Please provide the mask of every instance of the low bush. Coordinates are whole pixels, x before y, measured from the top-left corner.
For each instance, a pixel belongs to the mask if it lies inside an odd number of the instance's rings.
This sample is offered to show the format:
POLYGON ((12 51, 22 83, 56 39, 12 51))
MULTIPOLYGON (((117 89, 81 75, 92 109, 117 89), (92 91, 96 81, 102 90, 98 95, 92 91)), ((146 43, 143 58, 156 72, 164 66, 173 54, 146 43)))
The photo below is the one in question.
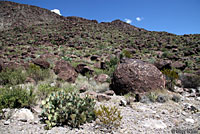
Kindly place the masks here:
POLYGON ((29 91, 25 89, 23 89, 20 87, 9 87, 11 88, 6 87, 4 88, 0 88, 0 111, 4 108, 19 108, 28 107, 26 108, 30 107, 30 105, 35 103, 35 94, 34 96, 33 91, 31 88, 29 91))
POLYGON ((130 51, 129 51, 125 49, 121 52, 120 57, 120 59, 125 58, 132 58, 133 56, 130 51))
POLYGON ((106 63, 106 66, 107 68, 104 73, 110 76, 111 78, 113 74, 113 72, 114 72, 116 68, 118 63, 119 63, 119 59, 116 57, 112 57, 109 62, 108 60, 106 63))
POLYGON ((50 84, 40 84, 38 87, 37 92, 36 93, 38 98, 42 100, 46 98, 50 93, 55 92, 60 90, 62 89, 55 86, 51 86, 50 84))
POLYGON ((95 115, 94 110, 95 103, 93 99, 87 97, 85 98, 80 98, 80 96, 75 93, 62 91, 57 91, 59 92, 54 92, 49 95, 46 99, 42 101, 42 107, 43 111, 42 113, 42 117, 45 123, 47 124, 46 129, 50 129, 55 126, 64 125, 68 125, 72 127, 78 127, 86 122, 89 122, 95 119, 95 115))
POLYGON ((38 66, 33 64, 30 64, 30 65, 26 72, 28 74, 26 75, 34 79, 36 82, 44 80, 45 78, 49 78, 50 74, 49 69, 42 69, 38 66))
POLYGON ((120 126, 120 124, 122 117, 120 112, 117 107, 113 106, 113 107, 106 106, 104 105, 100 105, 100 109, 96 110, 95 113, 95 114, 99 120, 98 124, 99 123, 103 125, 108 128, 116 127, 120 126))
POLYGON ((166 82, 167 80, 166 85, 166 87, 171 90, 173 91, 174 90, 175 80, 179 78, 179 77, 178 73, 174 70, 168 69, 164 69, 160 71, 166 76, 166 82))
POLYGON ((0 74, 0 85, 8 85, 10 86, 24 83, 24 82, 26 78, 26 76, 24 72, 23 74, 23 70, 20 68, 16 69, 7 69, 3 70, 0 74))

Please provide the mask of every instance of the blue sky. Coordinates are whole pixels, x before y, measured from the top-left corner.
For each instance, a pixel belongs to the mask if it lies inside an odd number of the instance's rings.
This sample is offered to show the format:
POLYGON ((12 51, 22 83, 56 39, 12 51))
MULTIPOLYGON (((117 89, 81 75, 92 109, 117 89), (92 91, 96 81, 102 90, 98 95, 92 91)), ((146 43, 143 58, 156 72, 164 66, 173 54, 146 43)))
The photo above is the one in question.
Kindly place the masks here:
POLYGON ((147 30, 156 31, 164 31, 180 35, 187 34, 200 34, 200 0, 11 0, 9 1, 37 6, 51 10, 58 9, 63 16, 77 16, 89 19, 94 19, 100 22, 109 22, 118 19, 129 22, 130 24, 147 30))

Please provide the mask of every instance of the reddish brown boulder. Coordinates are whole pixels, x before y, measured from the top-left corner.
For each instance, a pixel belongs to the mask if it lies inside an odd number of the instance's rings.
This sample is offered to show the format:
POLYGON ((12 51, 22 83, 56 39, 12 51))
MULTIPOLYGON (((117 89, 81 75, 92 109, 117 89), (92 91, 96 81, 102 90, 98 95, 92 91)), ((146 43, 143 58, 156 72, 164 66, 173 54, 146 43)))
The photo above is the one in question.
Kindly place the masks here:
POLYGON ((48 69, 50 67, 50 63, 43 59, 37 58, 39 59, 34 60, 33 62, 34 64, 39 66, 44 69, 48 69))
POLYGON ((86 74, 87 73, 92 74, 93 72, 93 71, 90 67, 85 64, 79 64, 78 66, 77 64, 76 70, 77 72, 85 76, 86 74))
POLYGON ((144 93, 150 91, 158 89, 162 89, 165 88, 165 79, 161 72, 157 69, 154 65, 146 63, 140 60, 131 59, 127 59, 118 65, 113 75, 113 77, 111 85, 111 89, 115 91, 116 94, 125 94, 131 92, 136 94, 140 93, 144 93))
POLYGON ((167 69, 171 69, 171 63, 173 63, 169 60, 158 60, 160 61, 156 61, 154 64, 159 70, 163 70, 164 68, 167 69))
POLYGON ((55 74, 59 75, 58 76, 58 80, 59 79, 69 82, 75 82, 76 79, 78 75, 74 68, 67 62, 63 60, 59 60, 61 61, 57 61, 55 64, 54 70, 55 74))

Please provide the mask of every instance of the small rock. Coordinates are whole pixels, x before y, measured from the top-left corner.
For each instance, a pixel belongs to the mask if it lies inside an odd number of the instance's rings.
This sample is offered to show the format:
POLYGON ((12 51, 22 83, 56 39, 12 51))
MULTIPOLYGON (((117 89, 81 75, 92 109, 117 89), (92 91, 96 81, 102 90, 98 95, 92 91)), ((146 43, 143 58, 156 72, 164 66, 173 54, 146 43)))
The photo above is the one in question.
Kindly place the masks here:
POLYGON ((97 94, 97 100, 100 102, 106 100, 107 101, 111 99, 111 97, 105 94, 97 94))
POLYGON ((110 96, 112 96, 114 95, 114 91, 113 90, 109 90, 103 93, 110 96))
POLYGON ((179 101, 180 103, 180 99, 181 100, 179 96, 175 95, 173 95, 172 99, 173 101, 178 103, 179 101))
POLYGON ((9 119, 8 121, 7 119, 4 123, 4 125, 9 125, 10 123, 9 119))
POLYGON ((174 86, 174 90, 173 91, 177 93, 183 93, 184 92, 183 88, 177 87, 179 86, 174 86))
POLYGON ((194 120, 190 118, 186 118, 185 121, 189 123, 192 123, 192 125, 195 121, 194 120))
POLYGON ((126 107, 127 103, 125 100, 120 100, 120 104, 118 105, 126 107))
POLYGON ((139 102, 144 103, 151 103, 150 99, 145 95, 143 97, 142 95, 139 101, 139 102))
POLYGON ((86 92, 88 88, 87 85, 83 85, 79 90, 80 93, 86 92))
POLYGON ((101 74, 95 77, 95 79, 96 81, 102 83, 106 82, 111 78, 106 74, 101 74))
POLYGON ((167 127, 168 126, 164 123, 162 123, 164 122, 160 120, 148 119, 142 122, 144 127, 147 127, 151 129, 163 129, 167 127))
POLYGON ((94 99, 97 98, 97 93, 93 91, 88 91, 83 94, 85 94, 89 96, 94 99))
POLYGON ((23 122, 30 121, 34 120, 34 116, 32 112, 28 109, 24 108, 17 110, 12 116, 11 118, 16 120, 23 121, 23 122))
POLYGON ((164 103, 168 100, 167 96, 160 95, 159 94, 156 100, 156 101, 160 103, 164 103))

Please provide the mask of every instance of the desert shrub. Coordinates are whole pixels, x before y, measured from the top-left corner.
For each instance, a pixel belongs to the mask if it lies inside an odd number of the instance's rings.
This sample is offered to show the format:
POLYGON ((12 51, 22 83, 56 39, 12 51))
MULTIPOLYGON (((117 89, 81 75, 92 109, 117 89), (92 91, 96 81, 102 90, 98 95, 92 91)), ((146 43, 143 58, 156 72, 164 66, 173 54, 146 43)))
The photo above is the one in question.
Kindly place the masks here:
POLYGON ((50 75, 49 69, 42 69, 38 66, 33 64, 30 64, 30 65, 26 72, 28 74, 26 75, 34 79, 36 82, 44 80, 44 79, 49 77, 50 75))
POLYGON ((132 58, 133 56, 130 51, 124 49, 121 53, 120 55, 120 59, 125 58, 132 58))
POLYGON ((122 117, 120 112, 117 107, 113 106, 113 107, 106 106, 104 105, 100 105, 100 108, 96 110, 95 109, 95 114, 96 116, 99 120, 99 122, 97 122, 105 126, 106 127, 110 128, 112 127, 116 127, 120 126, 120 124, 122 117))
POLYGON ((156 102, 157 98, 158 98, 158 94, 155 93, 155 92, 151 92, 147 94, 147 96, 151 102, 156 102))
POLYGON ((34 104, 35 100, 35 95, 33 94, 33 90, 31 89, 29 90, 23 89, 20 87, 9 87, 11 88, 6 87, 4 88, 0 88, 0 110, 2 110, 4 108, 15 108, 30 107, 31 104, 34 104))
POLYGON ((166 76, 167 83, 166 81, 166 84, 167 88, 171 90, 174 90, 175 80, 179 78, 178 73, 174 70, 166 69, 164 69, 160 71, 166 76))
POLYGON ((105 70, 105 74, 109 75, 111 78, 114 71, 115 71, 116 67, 119 62, 119 59, 117 57, 113 57, 108 61, 106 63, 107 69, 105 70))
POLYGON ((171 58, 174 54, 172 52, 166 51, 162 54, 162 56, 160 57, 165 58, 171 58))
POLYGON ((55 92, 60 90, 62 89, 54 86, 49 85, 51 84, 42 84, 38 86, 37 93, 36 93, 38 98, 42 100, 47 97, 50 93, 55 92))
POLYGON ((68 62, 72 62, 72 58, 63 56, 62 59, 68 62))
POLYGON ((24 82, 26 78, 26 77, 25 73, 22 72, 24 71, 20 68, 16 69, 6 69, 0 73, 0 85, 8 85, 12 86, 10 85, 15 85, 24 83, 24 82))
POLYGON ((42 109, 43 107, 42 117, 45 123, 47 124, 46 129, 50 129, 55 126, 64 125, 68 125, 72 127, 78 127, 82 124, 86 122, 90 122, 95 119, 95 115, 94 110, 95 103, 93 99, 87 97, 85 98, 80 98, 80 96, 73 92, 57 91, 59 92, 54 92, 49 95, 46 99, 42 101, 42 109))

